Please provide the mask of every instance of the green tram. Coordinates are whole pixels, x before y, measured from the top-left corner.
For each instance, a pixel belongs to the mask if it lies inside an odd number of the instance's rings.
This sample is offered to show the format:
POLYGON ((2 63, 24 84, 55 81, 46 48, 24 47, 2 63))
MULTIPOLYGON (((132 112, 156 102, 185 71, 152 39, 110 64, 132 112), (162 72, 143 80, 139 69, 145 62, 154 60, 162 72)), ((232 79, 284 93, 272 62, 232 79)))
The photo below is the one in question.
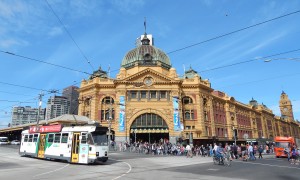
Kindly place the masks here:
POLYGON ((72 163, 89 164, 99 162, 106 162, 108 159, 108 148, 107 127, 103 127, 94 125, 84 126, 76 126, 64 127, 61 125, 50 125, 46 126, 40 126, 37 131, 37 126, 32 126, 28 129, 22 131, 22 136, 19 155, 24 156, 34 157, 42 159, 50 159, 63 160, 72 163))

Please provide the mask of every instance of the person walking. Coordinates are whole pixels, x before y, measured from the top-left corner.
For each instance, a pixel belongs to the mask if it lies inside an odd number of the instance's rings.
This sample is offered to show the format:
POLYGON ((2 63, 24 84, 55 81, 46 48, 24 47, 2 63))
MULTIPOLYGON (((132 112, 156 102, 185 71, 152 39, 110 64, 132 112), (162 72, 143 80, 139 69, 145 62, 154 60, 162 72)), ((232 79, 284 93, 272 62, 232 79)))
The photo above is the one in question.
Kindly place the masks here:
POLYGON ((287 146, 289 147, 285 147, 284 152, 286 155, 287 153, 287 158, 289 162, 290 160, 290 145, 287 146))
POLYGON ((259 157, 257 158, 262 159, 263 158, 262 155, 264 149, 263 148, 261 144, 258 149, 259 155, 259 157))
POLYGON ((187 158, 190 157, 192 158, 193 157, 192 152, 191 146, 188 144, 186 147, 187 155, 186 156, 187 158))
POLYGON ((250 157, 250 160, 255 160, 255 158, 253 152, 253 148, 252 144, 249 144, 248 149, 248 153, 250 157))

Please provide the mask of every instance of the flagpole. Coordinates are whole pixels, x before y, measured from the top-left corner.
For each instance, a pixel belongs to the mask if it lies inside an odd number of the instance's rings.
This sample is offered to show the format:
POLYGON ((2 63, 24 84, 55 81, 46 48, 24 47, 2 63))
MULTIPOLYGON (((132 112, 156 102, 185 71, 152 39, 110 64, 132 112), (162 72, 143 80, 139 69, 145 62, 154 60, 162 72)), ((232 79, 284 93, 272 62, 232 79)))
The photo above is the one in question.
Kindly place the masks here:
POLYGON ((144 19, 144 23, 145 33, 146 35, 146 16, 144 19))

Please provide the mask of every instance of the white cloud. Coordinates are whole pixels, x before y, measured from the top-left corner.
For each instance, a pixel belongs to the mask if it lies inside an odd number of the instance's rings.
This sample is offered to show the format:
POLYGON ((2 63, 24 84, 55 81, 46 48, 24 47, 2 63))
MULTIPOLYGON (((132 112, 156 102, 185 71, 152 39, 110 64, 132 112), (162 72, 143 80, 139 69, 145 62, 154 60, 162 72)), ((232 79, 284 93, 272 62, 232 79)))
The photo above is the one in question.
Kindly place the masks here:
POLYGON ((50 30, 48 33, 49 36, 51 37, 61 35, 63 33, 63 29, 59 27, 54 27, 51 29, 50 30))
POLYGON ((213 3, 213 1, 211 0, 202 0, 199 2, 203 2, 201 3, 207 6, 211 6, 213 3))
POLYGON ((110 1, 119 11, 130 14, 135 14, 137 10, 138 10, 145 4, 144 0, 113 0, 111 1, 110 1))
POLYGON ((287 34, 284 32, 282 32, 277 35, 273 36, 273 35, 267 38, 268 39, 263 39, 263 41, 260 41, 262 42, 258 44, 253 47, 244 53, 242 54, 245 55, 251 53, 255 51, 257 51, 265 47, 270 44, 274 43, 277 40, 285 36, 287 34))
POLYGON ((27 46, 29 43, 28 42, 23 40, 7 39, 1 40, 0 38, 0 47, 5 48, 9 48, 13 46, 18 45, 27 46))

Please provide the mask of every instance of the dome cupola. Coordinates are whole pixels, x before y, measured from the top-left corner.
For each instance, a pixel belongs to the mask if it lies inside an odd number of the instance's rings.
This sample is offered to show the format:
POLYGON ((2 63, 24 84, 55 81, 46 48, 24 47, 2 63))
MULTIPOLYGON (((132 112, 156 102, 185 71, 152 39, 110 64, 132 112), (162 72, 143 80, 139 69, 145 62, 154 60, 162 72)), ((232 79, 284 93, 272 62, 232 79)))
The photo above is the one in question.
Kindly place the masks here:
POLYGON ((161 50, 150 44, 150 41, 148 37, 146 32, 141 40, 141 45, 140 45, 133 49, 128 52, 127 53, 124 57, 122 61, 121 67, 124 67, 125 69, 129 69, 137 64, 141 66, 161 66, 167 69, 170 69, 171 67, 170 59, 169 58, 166 54, 166 53, 161 50))

